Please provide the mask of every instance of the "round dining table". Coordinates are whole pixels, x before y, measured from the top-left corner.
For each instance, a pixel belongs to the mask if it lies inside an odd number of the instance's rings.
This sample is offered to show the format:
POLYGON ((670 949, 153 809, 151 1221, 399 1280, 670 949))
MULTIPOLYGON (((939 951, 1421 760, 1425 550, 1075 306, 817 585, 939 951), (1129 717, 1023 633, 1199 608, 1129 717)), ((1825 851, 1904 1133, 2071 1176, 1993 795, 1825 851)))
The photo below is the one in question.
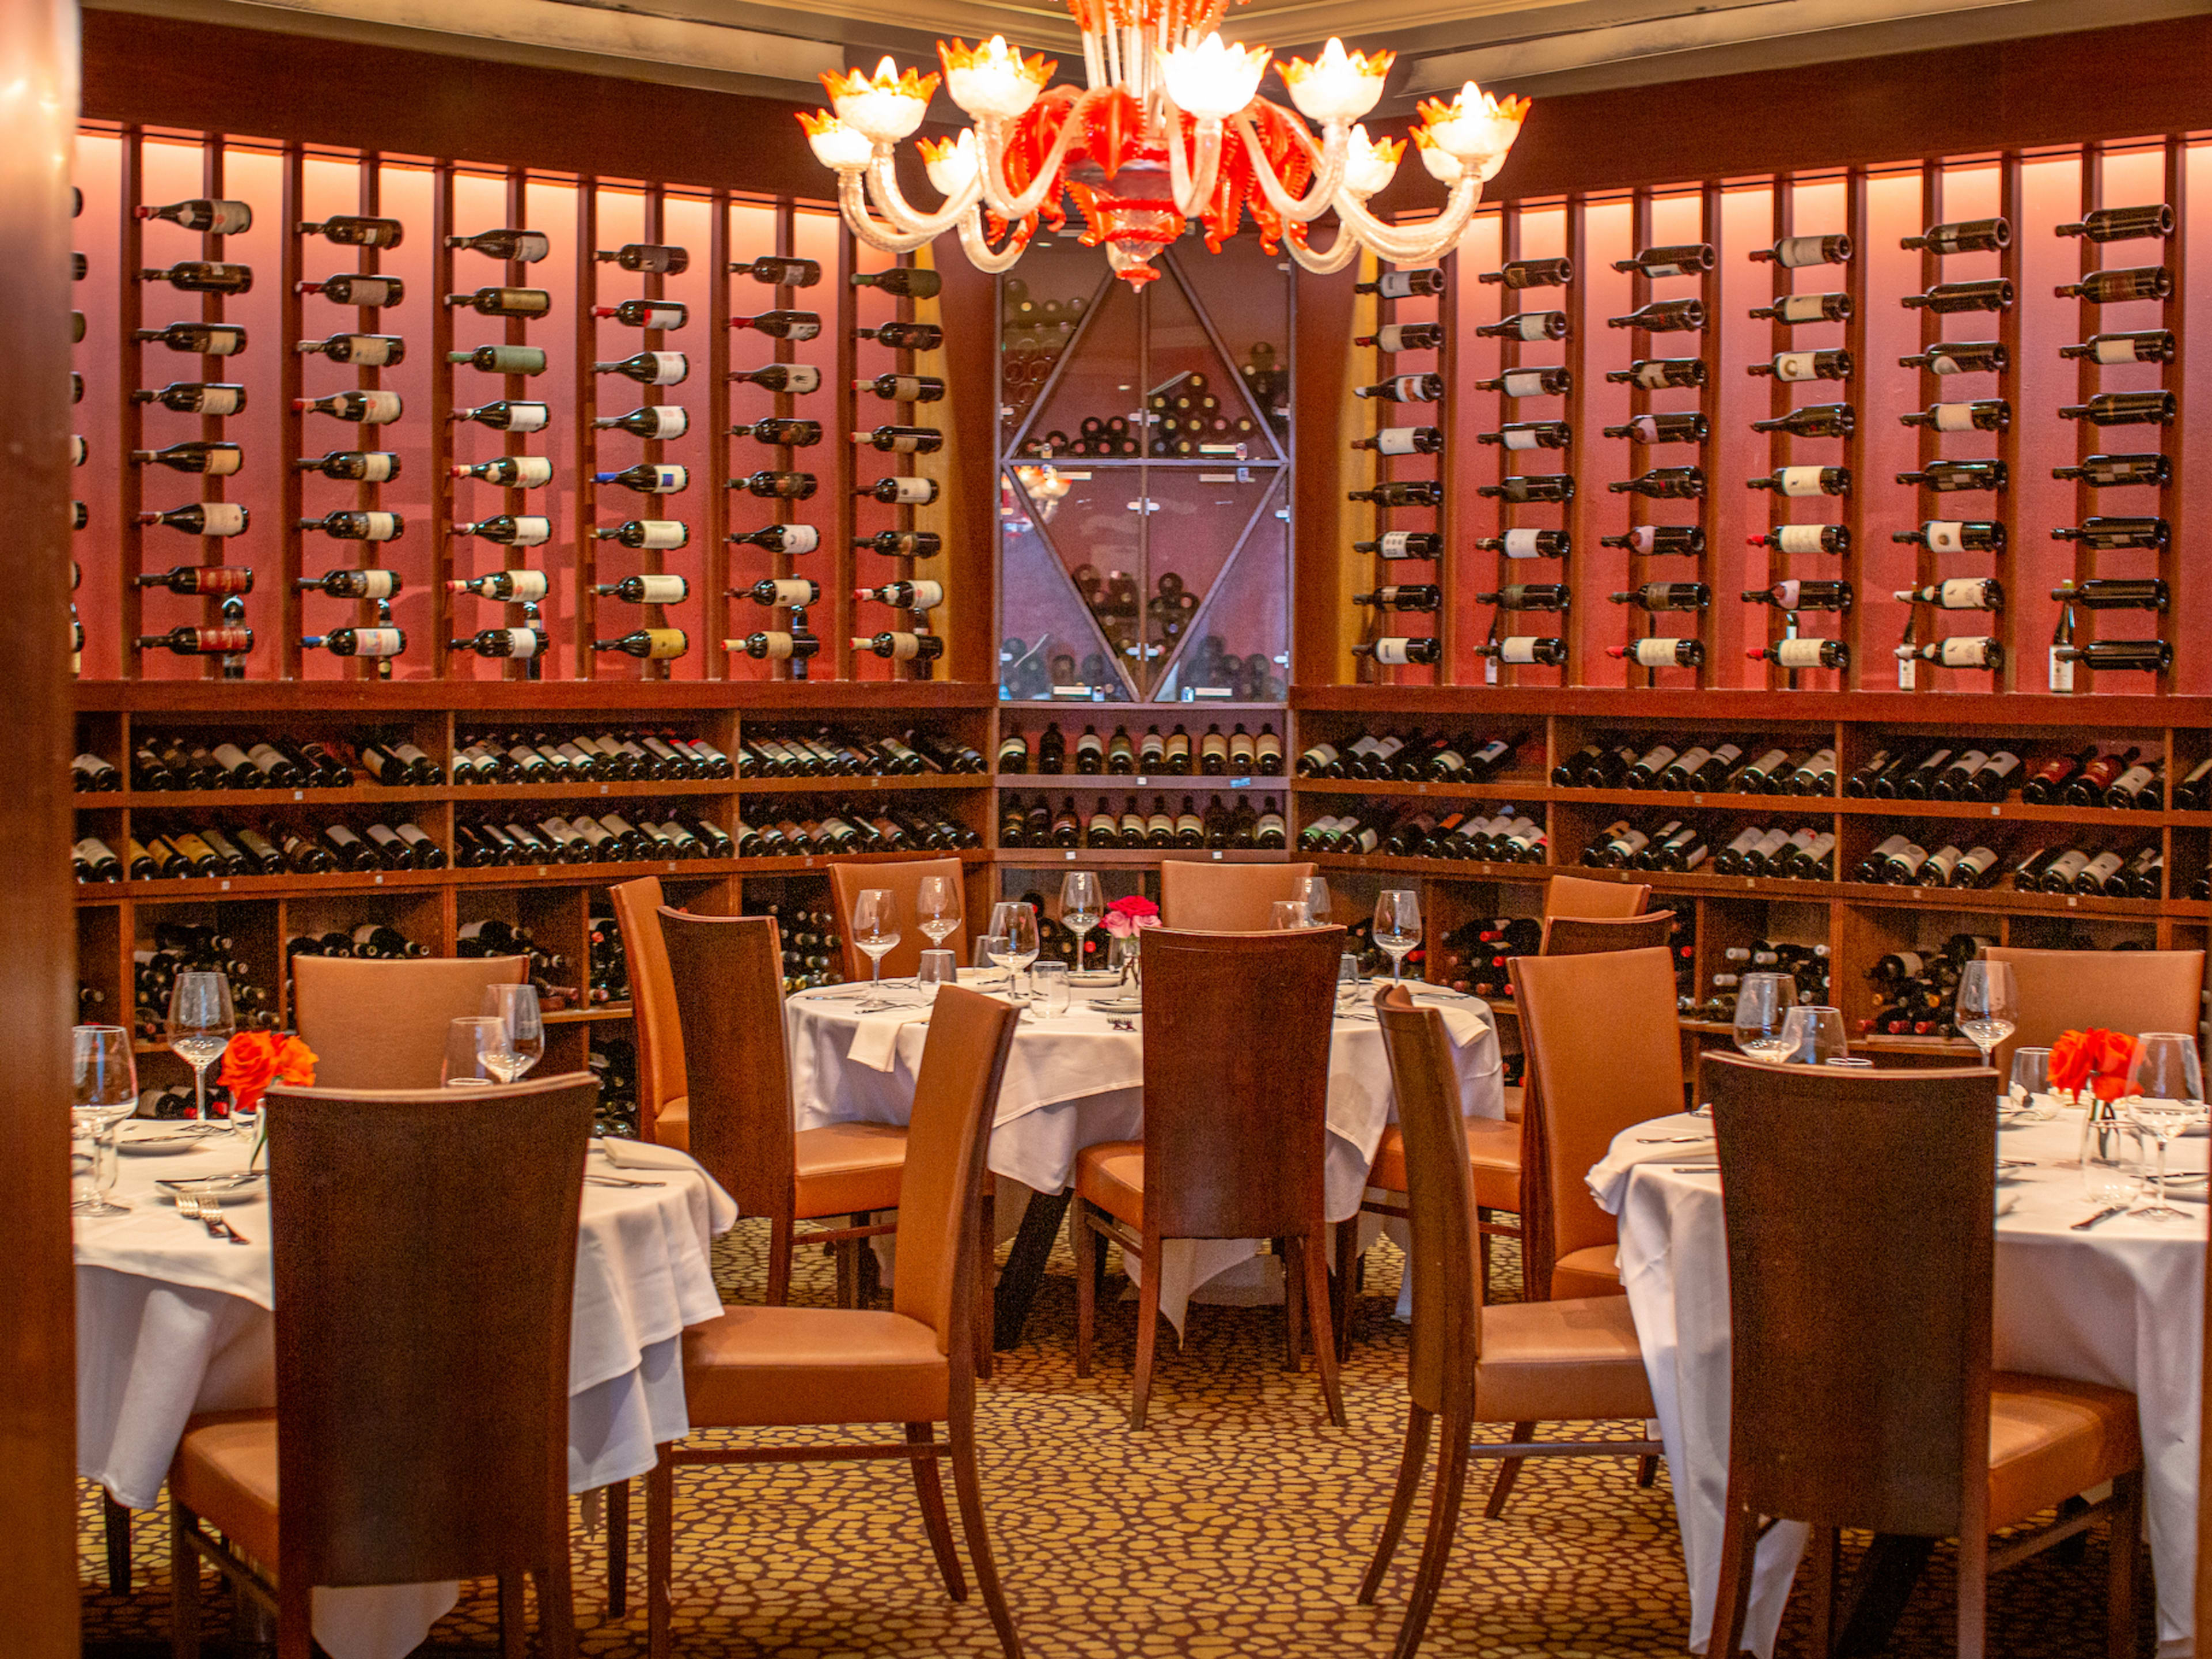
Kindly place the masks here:
MULTIPOLYGON (((1001 1214, 1010 1209, 1008 1183, 1028 1191, 1023 1231, 999 1286, 998 1346, 1011 1346, 1063 1213, 1078 1153, 1091 1145, 1143 1137, 1143 1019, 1130 994, 1111 987, 1075 987, 1067 1012, 1045 1016, 1034 1005, 1024 1010, 1006 1066, 986 1161, 998 1179, 1001 1214)), ((935 987, 901 981, 803 991, 786 1003, 795 1120, 801 1130, 841 1121, 908 1122, 935 987)), ((1325 1218, 1337 1222, 1358 1213, 1377 1146, 1396 1109, 1379 1028, 1364 989, 1338 1009, 1334 1021, 1326 1104, 1325 1218)), ((1408 981, 1419 1001, 1442 1010, 1450 1036, 1464 1115, 1501 1119, 1504 1103, 1498 1042, 1487 1005, 1478 999, 1408 981)), ((1170 1241, 1163 1258, 1162 1310, 1180 1330, 1190 1292, 1254 1259, 1258 1241, 1170 1241)), ((1004 973, 961 969, 963 984, 1003 988, 1004 973)))
MULTIPOLYGON (((223 1217, 240 1244, 182 1215, 158 1182, 244 1171, 249 1148, 224 1128, 167 1121, 125 1121, 113 1198, 130 1207, 124 1216, 75 1218, 78 1473, 133 1510, 153 1508, 188 1419, 196 1412, 271 1407, 276 1403, 272 1269, 266 1188, 224 1196, 223 1217)), ((570 1344, 568 1490, 580 1493, 647 1473, 659 1444, 689 1431, 679 1342, 684 1327, 718 1316, 721 1308, 708 1257, 710 1241, 738 1220, 737 1205, 690 1158, 672 1149, 622 1142, 617 1164, 598 1142, 586 1165, 570 1344)), ((447 1583, 314 1590, 313 1634, 332 1659, 403 1659, 458 1599, 458 1584, 447 1583)))
MULTIPOLYGON (((2086 1193, 2079 1163, 2081 1112, 2064 1107, 2042 1122, 2012 1120, 2000 1132, 1993 1293, 1993 1367, 2104 1384, 2136 1394, 2144 1453, 2147 1521, 2154 1569, 2160 1659, 2191 1654, 2206 1239, 2204 1139, 2174 1142, 2172 1157, 2188 1219, 2166 1223, 2127 1212, 2080 1228, 2111 1201, 2086 1193)), ((1620 1276, 1634 1314, 1669 1465, 1692 1607, 1690 1650, 1706 1652, 1715 1612, 1729 1456, 1730 1323, 1725 1228, 1710 1120, 1680 1115, 1625 1129, 1587 1178, 1597 1203, 1618 1218, 1620 1276)), ((1800 1523, 1774 1524, 1758 1547, 1747 1630, 1747 1645, 1769 1659, 1808 1530, 1800 1523)))

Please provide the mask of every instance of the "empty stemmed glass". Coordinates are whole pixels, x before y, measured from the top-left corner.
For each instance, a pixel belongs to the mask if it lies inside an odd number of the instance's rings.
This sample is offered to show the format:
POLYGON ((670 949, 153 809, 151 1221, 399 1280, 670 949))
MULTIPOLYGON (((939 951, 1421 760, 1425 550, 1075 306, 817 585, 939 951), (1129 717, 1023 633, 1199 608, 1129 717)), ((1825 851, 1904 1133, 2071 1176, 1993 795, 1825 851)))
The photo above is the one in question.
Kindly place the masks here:
POLYGON ((2152 1203, 2133 1213, 2162 1222, 2188 1219, 2188 1213, 2175 1207, 2166 1199, 2167 1146, 2172 1138, 2191 1127, 2203 1126, 2208 1119, 2201 1067, 2193 1035, 2149 1031, 2139 1036, 2129 1074, 2129 1094, 2120 1104, 2127 1118, 2155 1141, 2158 1151, 2152 1203))
POLYGON ((1848 1044, 1841 1011, 1832 1006, 1815 1005, 1799 1005, 1784 1014, 1779 1045, 1779 1060, 1784 1063, 1821 1065, 1848 1057, 1848 1044))
POLYGON ((1319 875, 1301 878, 1295 896, 1303 901, 1309 926, 1323 927, 1329 925, 1331 911, 1331 894, 1326 879, 1319 875))
POLYGON ((1783 1027, 1786 1016, 1796 1002, 1796 985, 1790 975, 1761 972, 1742 975, 1738 986, 1734 1016, 1734 1039, 1736 1048, 1748 1058, 1777 1063, 1784 1057, 1783 1027))
POLYGON ((953 878, 943 876, 923 877, 918 886, 915 904, 919 930, 931 941, 932 948, 941 947, 945 939, 958 932, 961 924, 960 899, 953 878))
POLYGON ((1006 991, 1011 997, 1013 988, 1011 940, 1004 932, 995 932, 979 938, 977 943, 978 963, 986 962, 1005 972, 1007 980, 1006 991))
POLYGON ((2013 968, 2009 963, 1978 959, 1964 963, 1956 995, 1955 1022, 1960 1031, 1978 1045, 1984 1066, 1990 1065, 1994 1048, 2017 1029, 2017 994, 2013 968))
POLYGON ((129 1212, 130 1206, 113 1202, 108 1195, 118 1176, 118 1156, 116 1139, 120 1121, 137 1110, 138 1094, 131 1031, 118 1025, 76 1026, 72 1030, 72 1118, 78 1126, 91 1132, 94 1151, 93 1178, 90 1193, 71 1203, 74 1214, 104 1216, 129 1212))
POLYGON ((1373 923, 1374 943, 1391 957, 1395 984, 1402 984, 1403 958, 1421 943, 1422 927, 1417 893, 1411 890, 1383 890, 1377 898, 1373 923))
POLYGON ((899 944, 901 938, 895 894, 888 890, 863 890, 856 896, 850 924, 854 944, 872 959, 872 983, 880 985, 882 958, 899 944))
POLYGON ((205 1072, 223 1054, 236 1027, 228 979, 223 973, 195 970, 179 973, 174 980, 167 1025, 168 1045, 194 1069, 198 1118, 204 1123, 208 1117, 205 1072))
POLYGON ((1103 892, 1097 876, 1091 872, 1069 872, 1064 876, 1060 896, 1063 922, 1080 948, 1082 941, 1103 918, 1105 910, 1103 892))
POLYGON ((1040 955, 1041 945, 1035 907, 1026 902, 1011 905, 1011 913, 1007 919, 1006 932, 1010 947, 1009 968, 1015 972, 1025 974, 1040 955))
POLYGON ((545 1038, 537 989, 529 983, 494 984, 487 988, 482 1008, 482 1015, 499 1021, 507 1042, 503 1049, 484 1056, 486 1066, 501 1083, 511 1084, 523 1076, 543 1058, 545 1038))

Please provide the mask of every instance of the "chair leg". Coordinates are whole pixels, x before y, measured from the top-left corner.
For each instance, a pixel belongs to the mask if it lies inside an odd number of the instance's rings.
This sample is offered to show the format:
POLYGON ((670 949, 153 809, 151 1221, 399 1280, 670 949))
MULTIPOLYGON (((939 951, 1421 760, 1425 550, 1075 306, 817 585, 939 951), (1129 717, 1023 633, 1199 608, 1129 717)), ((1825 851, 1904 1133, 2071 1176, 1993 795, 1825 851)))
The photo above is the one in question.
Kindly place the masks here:
POLYGON ((1301 1316, 1304 1291, 1298 1255, 1294 1253, 1291 1240, 1279 1237, 1273 1240, 1273 1249, 1283 1277, 1285 1355, 1283 1370, 1294 1373, 1302 1370, 1304 1335, 1301 1316))
POLYGON ((536 1590, 539 1652, 548 1659, 575 1659, 576 1637, 567 1507, 565 1498, 559 1505, 559 1517, 544 1566, 532 1575, 536 1590))
POLYGON ((1656 1455, 1645 1455, 1638 1459, 1636 1483, 1639 1489, 1650 1489, 1655 1486, 1659 1460, 1656 1455))
POLYGON ((988 1189, 981 1194, 978 1218, 980 1244, 972 1318, 975 1334, 975 1373, 979 1379, 988 1379, 992 1376, 994 1335, 994 1288, 996 1255, 994 1197, 988 1189))
MULTIPOLYGON (((855 1250, 857 1306, 862 1309, 872 1308, 876 1295, 882 1286, 880 1262, 876 1254, 873 1238, 855 1240, 855 1250)), ((862 1229, 873 1224, 873 1212, 855 1212, 850 1218, 850 1225, 862 1229)))
POLYGON ((1813 1659, 1830 1659, 1834 1650, 1836 1604, 1840 1561, 1841 1529, 1832 1527, 1814 1527, 1812 1531, 1808 1552, 1810 1570, 1807 1584, 1809 1619, 1807 1648, 1813 1659))
MULTIPOLYGON (((1501 1516, 1525 1458, 1508 1457, 1501 1461, 1485 1511, 1486 1518, 1494 1520, 1501 1516)), ((1537 1425, 1534 1422, 1517 1422, 1513 1425, 1511 1438, 1516 1442, 1526 1442, 1533 1438, 1537 1425)))
POLYGON ((1738 1504, 1732 1494, 1724 1504, 1724 1526, 1718 1570, 1713 1627, 1706 1652, 1713 1656, 1736 1656, 1741 1650, 1747 1613, 1758 1533, 1757 1516, 1738 1504))
POLYGON ((969 1555, 982 1596, 1006 1659, 1021 1659, 1022 1650, 993 1555, 982 1507, 974 1431, 972 1399, 955 1401, 948 1428, 955 1487, 969 1555))
POLYGON ((646 1591, 648 1620, 648 1659, 667 1659, 671 1650, 673 1498, 672 1468, 667 1445, 659 1447, 656 1465, 647 1475, 647 1569, 646 1591))
POLYGON ((1958 1620, 1956 1651, 1960 1659, 1984 1659, 1986 1652, 1986 1607, 1989 1573, 1987 1534, 1962 1538, 1958 1547, 1958 1620))
POLYGON ((1334 1244, 1335 1266, 1333 1325, 1340 1363, 1349 1361, 1352 1341, 1352 1326, 1360 1259, 1358 1245, 1360 1224, 1359 1214, 1356 1212, 1352 1217, 1336 1224, 1334 1244))
POLYGON ((1443 1440, 1429 1522, 1415 1583, 1394 1652, 1394 1659, 1409 1659, 1419 1649, 1443 1577, 1462 1501, 1469 1461, 1469 1422, 1461 1412, 1446 1412, 1443 1422, 1443 1440))
POLYGON ((1097 1266, 1103 1253, 1097 1231, 1090 1223, 1087 1202, 1078 1199, 1073 1218, 1073 1241, 1075 1258, 1078 1304, 1075 1346, 1075 1373, 1079 1379, 1091 1376, 1095 1315, 1097 1291, 1097 1266))
POLYGON ((2110 1519, 2108 1583, 2108 1659, 2131 1659, 2135 1650, 2135 1570, 2143 1515, 2143 1476, 2138 1471, 2116 1478, 2110 1519))
POLYGON ((613 1483, 605 1488, 606 1542, 606 1610, 609 1620, 618 1621, 627 1617, 627 1569, 629 1552, 630 1486, 627 1480, 613 1483))
MULTIPOLYGON (((909 1459, 927 1535, 950 1598, 963 1602, 968 1595, 952 1537, 949 1516, 945 1503, 938 1459, 934 1455, 909 1459)), ((934 1425, 927 1422, 906 1424, 906 1437, 908 1444, 927 1444, 934 1439, 934 1425)))
POLYGON ((172 1583, 172 1659, 199 1659, 201 1650, 200 1614, 202 1571, 200 1558, 188 1540, 196 1522, 191 1512, 173 1498, 170 1506, 170 1562, 172 1583))
MULTIPOLYGON (((1493 1234, 1478 1231, 1479 1249, 1478 1269, 1483 1301, 1487 1302, 1490 1297, 1489 1285, 1491 1273, 1493 1234)), ((1478 1205, 1475 1212, 1478 1229, 1489 1212, 1478 1205)))
POLYGON ((1296 1239, 1292 1245, 1304 1268, 1306 1310, 1314 1327, 1315 1351, 1328 1421, 1339 1427, 1349 1425, 1342 1399, 1335 1338, 1331 1328, 1326 1271, 1317 1237, 1310 1235, 1296 1239))
POLYGON ((501 1659, 526 1659, 527 1635, 522 1574, 518 1571, 497 1576, 497 1608, 501 1659))
POLYGON ((778 1218, 772 1220, 765 1300, 768 1306, 787 1306, 792 1274, 793 1224, 789 1218, 778 1218))
POLYGON ((1399 1472, 1389 1506, 1371 1561, 1357 1595, 1358 1605, 1371 1605, 1376 1598, 1382 1578, 1400 1542, 1425 1468, 1433 1413, 1419 1405, 1412 1405, 1409 1414, 1399 1472))
POLYGON ((858 1290, 858 1240, 848 1238, 837 1241, 831 1245, 836 1262, 836 1291, 837 1304, 841 1309, 851 1310, 860 1306, 858 1290))
POLYGON ((127 1597, 131 1590, 131 1511, 103 1490, 102 1498, 106 1577, 111 1595, 127 1597))
POLYGON ((1156 1261, 1145 1263, 1139 1291, 1130 1427, 1139 1430, 1144 1428, 1152 1378, 1161 1298, 1161 1263, 1156 1261))

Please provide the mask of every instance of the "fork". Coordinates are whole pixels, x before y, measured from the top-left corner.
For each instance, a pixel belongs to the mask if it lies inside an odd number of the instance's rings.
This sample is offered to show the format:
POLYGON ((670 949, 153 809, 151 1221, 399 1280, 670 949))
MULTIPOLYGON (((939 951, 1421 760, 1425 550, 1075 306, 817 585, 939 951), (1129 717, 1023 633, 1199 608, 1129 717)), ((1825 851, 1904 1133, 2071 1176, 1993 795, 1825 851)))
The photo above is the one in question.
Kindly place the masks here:
POLYGON ((180 1192, 174 1195, 177 1210, 184 1218, 204 1224, 211 1238, 220 1239, 225 1237, 219 1211, 211 1218, 207 1213, 202 1198, 192 1194, 180 1192))
POLYGON ((249 1241, 234 1229, 224 1216, 219 1200, 211 1195, 203 1195, 198 1201, 199 1217, 208 1227, 211 1236, 222 1237, 235 1245, 246 1245, 249 1241))
POLYGON ((636 1188, 665 1187, 667 1183, 661 1181, 647 1181, 592 1174, 588 1174, 585 1178, 586 1184, 610 1188, 636 1188))

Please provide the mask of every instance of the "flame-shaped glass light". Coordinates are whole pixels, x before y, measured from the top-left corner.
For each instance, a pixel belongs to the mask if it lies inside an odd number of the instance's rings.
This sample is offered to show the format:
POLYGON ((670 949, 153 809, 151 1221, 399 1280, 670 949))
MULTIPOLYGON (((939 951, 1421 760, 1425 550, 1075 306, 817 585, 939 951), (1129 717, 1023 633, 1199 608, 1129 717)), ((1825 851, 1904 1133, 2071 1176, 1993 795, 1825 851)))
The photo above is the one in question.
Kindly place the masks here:
POLYGON ((1182 111, 1199 118, 1224 119, 1251 104, 1270 59, 1266 46, 1244 47, 1230 45, 1212 32, 1194 47, 1178 46, 1159 55, 1169 95, 1182 111))
POLYGON ((1381 97, 1395 53, 1384 51, 1371 57, 1358 52, 1347 52, 1340 40, 1332 37, 1314 62, 1291 58, 1278 66, 1294 106, 1309 119, 1322 124, 1357 121, 1370 111, 1381 97))

